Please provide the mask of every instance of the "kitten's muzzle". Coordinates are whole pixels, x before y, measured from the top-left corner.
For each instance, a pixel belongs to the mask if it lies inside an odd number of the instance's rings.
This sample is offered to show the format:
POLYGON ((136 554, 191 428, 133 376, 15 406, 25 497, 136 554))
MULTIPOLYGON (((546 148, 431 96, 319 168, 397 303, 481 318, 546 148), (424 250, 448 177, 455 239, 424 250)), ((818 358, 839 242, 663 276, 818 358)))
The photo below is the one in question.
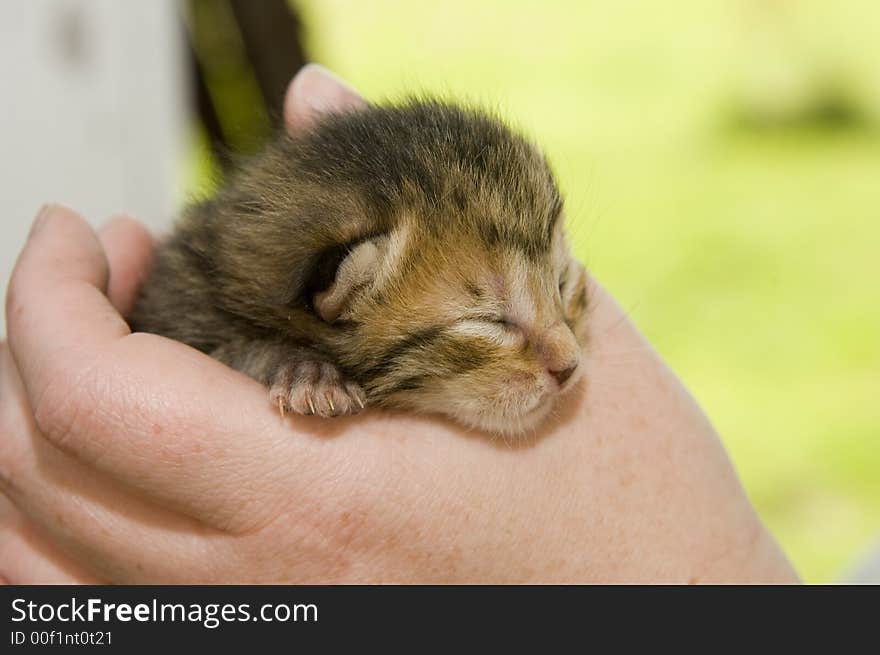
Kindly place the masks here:
POLYGON ((557 322, 544 330, 540 337, 534 342, 533 346, 549 376, 553 378, 561 388, 575 373, 579 365, 580 357, 580 346, 571 330, 563 323, 557 322))

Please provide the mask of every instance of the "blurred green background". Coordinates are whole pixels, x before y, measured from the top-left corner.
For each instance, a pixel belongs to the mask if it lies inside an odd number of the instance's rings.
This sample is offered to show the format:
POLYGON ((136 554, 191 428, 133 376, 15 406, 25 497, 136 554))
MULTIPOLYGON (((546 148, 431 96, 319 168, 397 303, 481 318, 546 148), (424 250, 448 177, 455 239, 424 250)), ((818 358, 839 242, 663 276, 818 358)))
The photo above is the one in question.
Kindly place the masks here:
POLYGON ((535 1, 298 0, 306 52, 353 83, 371 100, 393 99, 409 92, 426 91, 494 107, 542 145, 556 170, 566 197, 569 227, 579 256, 619 301, 694 394, 718 428, 754 505, 806 581, 831 582, 880 532, 880 78, 880 5, 874 0, 677 0, 535 1))

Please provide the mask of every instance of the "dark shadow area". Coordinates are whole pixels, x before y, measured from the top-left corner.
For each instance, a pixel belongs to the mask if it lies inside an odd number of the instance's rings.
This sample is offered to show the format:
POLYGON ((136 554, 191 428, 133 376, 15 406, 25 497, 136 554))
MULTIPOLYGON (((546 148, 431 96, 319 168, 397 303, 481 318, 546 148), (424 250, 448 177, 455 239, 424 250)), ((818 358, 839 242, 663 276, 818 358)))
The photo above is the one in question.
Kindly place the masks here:
POLYGON ((812 91, 800 102, 784 109, 776 110, 740 102, 734 103, 729 111, 727 126, 731 131, 757 135, 810 133, 826 133, 830 134, 869 131, 875 127, 870 115, 854 95, 844 85, 834 81, 828 81, 816 85, 812 91))
POLYGON ((279 124, 286 87, 294 75, 307 61, 302 38, 303 26, 295 7, 285 0, 187 0, 181 6, 181 17, 185 27, 191 83, 198 119, 207 137, 213 157, 222 169, 227 168, 236 155, 254 153, 279 124))

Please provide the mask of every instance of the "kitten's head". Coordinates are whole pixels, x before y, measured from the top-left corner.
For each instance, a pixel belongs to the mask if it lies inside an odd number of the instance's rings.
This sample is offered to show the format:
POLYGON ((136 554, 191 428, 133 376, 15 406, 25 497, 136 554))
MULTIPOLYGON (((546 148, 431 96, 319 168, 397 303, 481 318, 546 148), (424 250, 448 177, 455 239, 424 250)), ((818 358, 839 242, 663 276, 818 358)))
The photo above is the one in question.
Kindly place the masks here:
MULTIPOLYGON (((420 229, 419 218, 411 216, 375 245, 355 247, 353 257, 367 249, 377 257, 376 266, 362 289, 357 290, 337 321, 349 322, 342 348, 345 366, 356 371, 372 402, 446 414, 459 421, 489 431, 512 434, 531 429, 549 413, 558 395, 573 386, 582 374, 581 353, 585 337, 586 273, 571 257, 560 225, 553 230, 544 251, 531 254, 504 240, 489 245, 473 233, 452 230, 442 238, 420 229)), ((315 302, 320 311, 327 296, 319 293, 315 302)))
POLYGON ((332 188, 351 188, 369 219, 342 250, 337 250, 330 282, 312 297, 316 313, 340 331, 335 347, 343 366, 363 385, 372 403, 446 414, 456 420, 489 431, 512 434, 531 429, 550 412, 557 397, 581 377, 587 301, 587 275, 571 254, 564 232, 561 199, 548 166, 536 148, 487 114, 440 102, 419 100, 388 107, 366 107, 349 89, 337 87, 314 68, 305 74, 333 100, 311 105, 345 110, 321 117, 312 129, 308 111, 297 110, 297 102, 288 102, 288 125, 295 132, 313 130, 297 150, 308 166, 308 152, 315 152, 315 165, 332 188))

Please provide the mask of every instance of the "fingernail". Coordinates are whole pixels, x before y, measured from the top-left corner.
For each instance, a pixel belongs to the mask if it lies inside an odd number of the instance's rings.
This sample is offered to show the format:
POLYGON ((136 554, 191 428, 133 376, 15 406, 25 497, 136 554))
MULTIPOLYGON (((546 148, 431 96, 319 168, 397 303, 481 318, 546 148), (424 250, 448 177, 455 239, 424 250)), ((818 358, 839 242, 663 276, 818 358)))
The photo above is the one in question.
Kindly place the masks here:
POLYGON ((56 205, 53 203, 47 203, 42 205, 33 222, 28 237, 29 239, 39 232, 54 209, 56 205))

